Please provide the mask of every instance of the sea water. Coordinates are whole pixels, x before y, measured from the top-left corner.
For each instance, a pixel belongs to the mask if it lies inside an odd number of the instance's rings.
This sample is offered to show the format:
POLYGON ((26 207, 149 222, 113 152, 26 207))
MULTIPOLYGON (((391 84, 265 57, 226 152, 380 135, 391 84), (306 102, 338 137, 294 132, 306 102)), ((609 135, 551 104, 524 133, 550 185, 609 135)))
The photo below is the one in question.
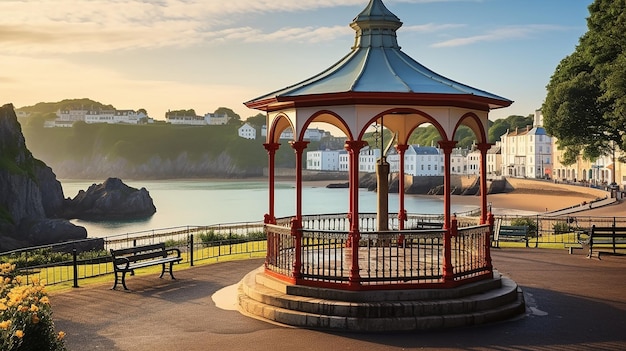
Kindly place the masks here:
MULTIPOLYGON (((153 199, 157 212, 150 217, 142 220, 118 221, 99 221, 71 220, 74 224, 85 227, 89 237, 102 237, 165 228, 248 222, 261 222, 268 211, 269 201, 267 181, 173 180, 125 180, 126 185, 136 188, 146 188, 153 199)), ((302 194, 302 202, 303 214, 322 214, 347 213, 349 208, 349 190, 344 188, 337 189, 320 186, 304 186, 302 194)), ((277 218, 293 216, 295 212, 295 182, 279 182, 275 183, 275 214, 277 218)), ((405 195, 405 207, 407 212, 417 214, 443 214, 443 201, 440 197, 405 195)), ((79 190, 86 190, 91 185, 103 181, 61 180, 65 197, 75 197, 79 190)), ((359 210, 363 213, 376 213, 377 193, 361 189, 359 195, 359 210)), ((398 194, 389 194, 389 213, 397 213, 399 205, 398 194)), ((452 205, 452 212, 463 212, 475 209, 476 206, 452 205)))

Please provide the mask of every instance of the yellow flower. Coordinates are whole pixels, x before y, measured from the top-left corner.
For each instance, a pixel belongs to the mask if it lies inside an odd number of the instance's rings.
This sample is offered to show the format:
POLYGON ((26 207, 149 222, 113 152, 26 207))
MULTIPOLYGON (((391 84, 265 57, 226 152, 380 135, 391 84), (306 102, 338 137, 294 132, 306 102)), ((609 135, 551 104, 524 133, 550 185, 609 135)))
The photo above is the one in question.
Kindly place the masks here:
POLYGON ((49 298, 47 296, 43 296, 40 301, 43 304, 49 304, 50 302, 49 303, 49 298))
POLYGON ((11 326, 12 322, 11 320, 6 320, 1 322, 0 323, 0 329, 2 329, 6 330, 7 329, 11 326))
POLYGON ((34 305, 36 304, 31 304, 30 309, 31 312, 37 312, 39 310, 38 306, 34 305))
POLYGON ((14 334, 16 337, 21 339, 22 337, 23 339, 24 334, 25 333, 21 330, 16 330, 14 334))
POLYGON ((61 340, 65 337, 66 333, 62 331, 61 330, 58 334, 58 340, 61 340))
POLYGON ((34 324, 38 324, 40 320, 40 319, 36 313, 34 313, 31 318, 32 323, 34 324))
POLYGON ((2 302, 0 302, 0 311, 3 311, 7 309, 8 307, 2 302))

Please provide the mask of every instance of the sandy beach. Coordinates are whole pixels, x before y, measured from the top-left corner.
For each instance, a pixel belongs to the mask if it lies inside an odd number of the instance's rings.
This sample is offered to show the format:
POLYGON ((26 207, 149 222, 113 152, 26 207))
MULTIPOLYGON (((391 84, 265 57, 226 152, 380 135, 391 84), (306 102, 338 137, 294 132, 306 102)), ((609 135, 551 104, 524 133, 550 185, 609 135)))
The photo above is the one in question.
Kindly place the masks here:
MULTIPOLYGON (((492 203, 493 214, 499 214, 509 212, 508 210, 516 210, 540 213, 567 208, 584 202, 588 202, 595 197, 577 192, 549 193, 539 190, 532 192, 527 190, 519 191, 515 190, 509 193, 495 194, 488 195, 488 202, 492 203)), ((599 208, 577 212, 576 216, 626 216, 626 203, 622 202, 599 208)), ((463 204, 480 206, 480 196, 452 196, 452 202, 456 204, 463 204)))

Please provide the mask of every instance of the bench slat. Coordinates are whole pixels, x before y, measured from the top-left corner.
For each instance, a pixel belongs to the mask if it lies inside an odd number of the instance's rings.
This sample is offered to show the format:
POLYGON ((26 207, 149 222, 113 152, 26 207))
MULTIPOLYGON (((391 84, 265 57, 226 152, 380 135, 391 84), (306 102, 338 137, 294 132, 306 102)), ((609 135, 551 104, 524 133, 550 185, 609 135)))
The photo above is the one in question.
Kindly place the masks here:
POLYGON ((525 241, 528 248, 528 226, 522 225, 500 225, 495 227, 494 234, 494 240, 496 243, 496 247, 500 247, 498 246, 499 241, 525 241))
MULTIPOLYGON (((626 249, 626 227, 601 227, 593 225, 588 239, 589 251, 588 258, 592 258, 594 247, 598 248, 607 248, 612 249, 613 253, 616 254, 618 249, 626 249)), ((598 257, 600 260, 600 250, 598 253, 598 257)))
POLYGON ((164 250, 165 248, 165 243, 160 243, 156 244, 152 244, 140 246, 136 246, 127 248, 119 249, 116 250, 112 249, 111 250, 112 255, 117 256, 123 256, 136 253, 138 252, 145 251, 164 250))

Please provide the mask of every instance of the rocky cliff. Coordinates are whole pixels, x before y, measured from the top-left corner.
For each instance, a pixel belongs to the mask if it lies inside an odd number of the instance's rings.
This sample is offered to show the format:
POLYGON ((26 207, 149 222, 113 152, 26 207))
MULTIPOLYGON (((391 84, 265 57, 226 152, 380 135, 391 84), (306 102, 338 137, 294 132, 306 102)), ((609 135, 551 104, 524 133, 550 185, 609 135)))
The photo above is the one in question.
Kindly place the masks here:
POLYGON ((25 140, 18 122, 12 104, 0 106, 0 251, 4 251, 27 245, 40 245, 65 240, 86 238, 87 234, 84 228, 75 226, 64 220, 51 218, 61 214, 63 206, 63 195, 62 188, 51 168, 33 157, 25 145, 25 140))

